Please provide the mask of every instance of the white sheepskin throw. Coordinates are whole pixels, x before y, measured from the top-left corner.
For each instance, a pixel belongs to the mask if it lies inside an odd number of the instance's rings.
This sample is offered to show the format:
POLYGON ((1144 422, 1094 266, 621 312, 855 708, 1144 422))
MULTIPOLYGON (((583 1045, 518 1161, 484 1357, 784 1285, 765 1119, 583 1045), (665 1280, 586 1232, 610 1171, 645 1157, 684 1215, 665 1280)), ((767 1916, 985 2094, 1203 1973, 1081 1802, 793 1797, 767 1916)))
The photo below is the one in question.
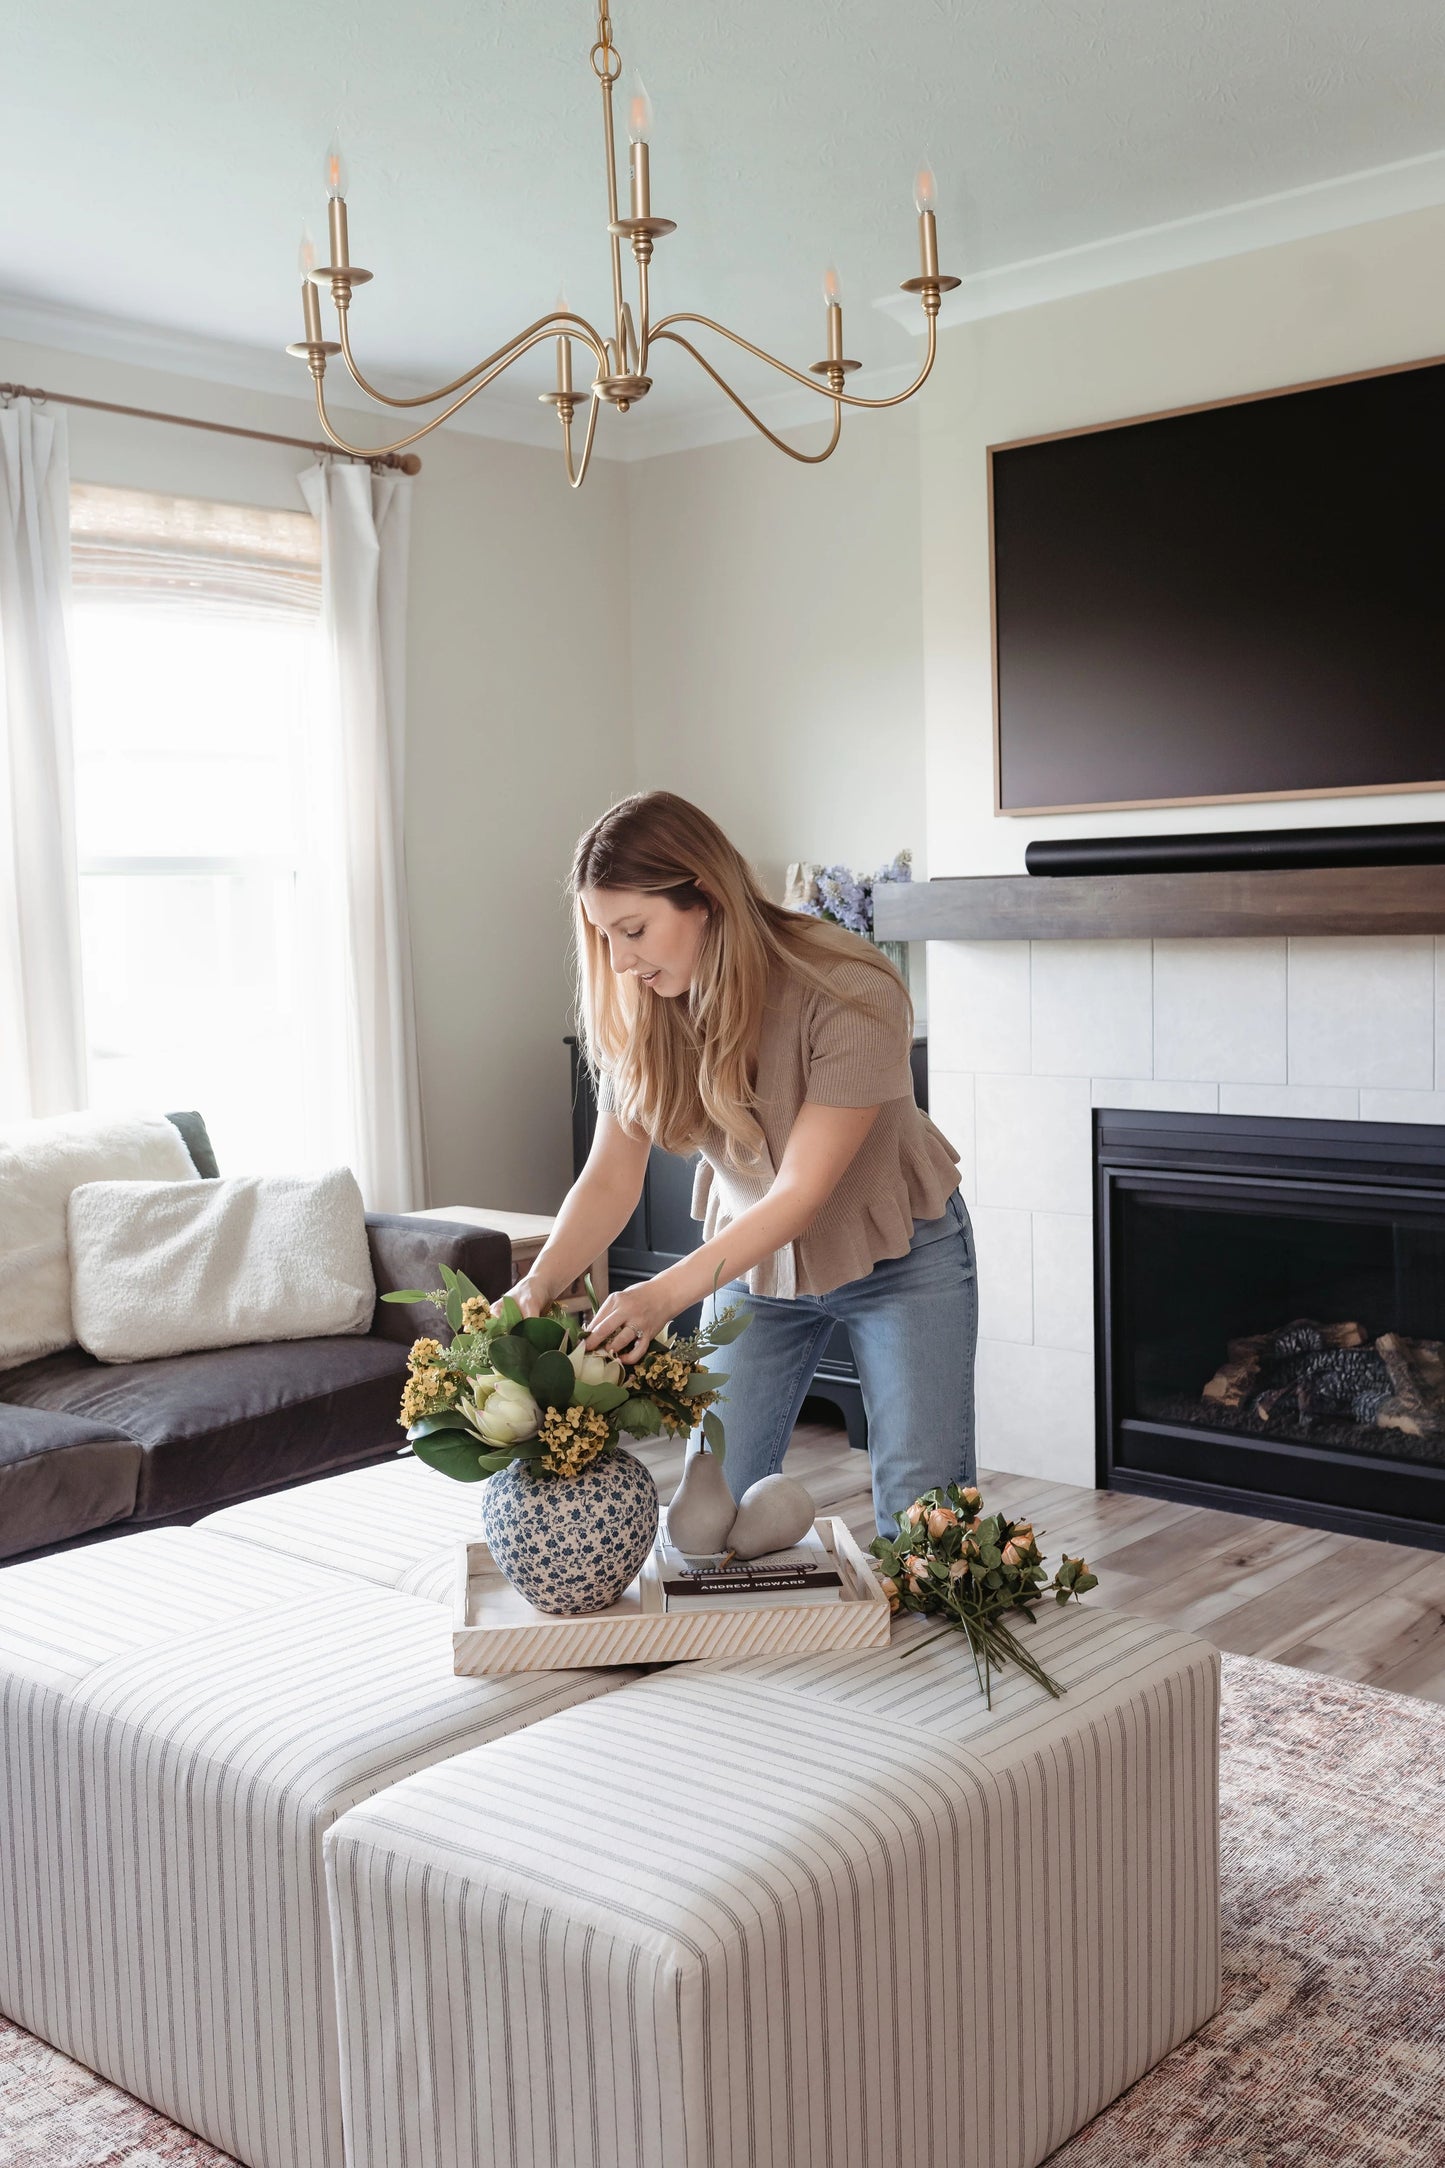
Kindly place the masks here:
POLYGON ((72 1304, 76 1339, 99 1360, 118 1363, 251 1343, 367 1332, 376 1300, 361 1193, 349 1169, 337 1168, 315 1176, 253 1176, 181 1183, 101 1182, 82 1185, 71 1193, 68 1215, 72 1304))
POLYGON ((0 1131, 0 1371, 73 1345, 70 1275, 66 1236, 66 1204, 76 1185, 109 1179, 138 1180, 161 1183, 194 1181, 196 1172, 179 1132, 163 1115, 119 1116, 79 1112, 15 1125, 0 1131))

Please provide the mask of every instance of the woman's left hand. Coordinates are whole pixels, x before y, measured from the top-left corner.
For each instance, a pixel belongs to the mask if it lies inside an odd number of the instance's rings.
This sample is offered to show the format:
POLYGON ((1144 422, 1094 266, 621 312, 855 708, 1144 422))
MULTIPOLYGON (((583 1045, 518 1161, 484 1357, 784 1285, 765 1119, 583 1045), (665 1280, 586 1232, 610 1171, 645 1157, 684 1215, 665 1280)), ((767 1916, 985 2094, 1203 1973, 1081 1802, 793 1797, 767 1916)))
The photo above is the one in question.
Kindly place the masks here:
POLYGON ((584 1342, 586 1348, 620 1360, 626 1365, 635 1364, 646 1352, 654 1336, 669 1321, 673 1309, 655 1278, 609 1294, 595 1315, 584 1342))

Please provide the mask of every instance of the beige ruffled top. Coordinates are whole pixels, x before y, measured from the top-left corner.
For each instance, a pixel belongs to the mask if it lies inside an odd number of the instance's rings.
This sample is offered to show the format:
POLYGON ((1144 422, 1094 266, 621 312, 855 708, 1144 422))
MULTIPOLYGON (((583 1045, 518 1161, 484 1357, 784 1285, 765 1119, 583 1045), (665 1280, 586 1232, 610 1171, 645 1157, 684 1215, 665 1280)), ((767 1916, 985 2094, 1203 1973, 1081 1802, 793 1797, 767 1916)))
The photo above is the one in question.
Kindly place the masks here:
MULTIPOLYGON (((907 1252, 915 1221, 938 1218, 959 1181, 958 1153, 915 1103, 910 1062, 911 1034, 908 998, 900 977, 863 961, 869 945, 858 939, 859 961, 844 957, 832 969, 829 991, 818 990, 779 964, 770 976, 758 1054, 755 1109, 767 1145, 762 1164, 741 1174, 727 1165, 719 1131, 704 1138, 690 1206, 708 1241, 769 1192, 799 1108, 806 1102, 838 1107, 881 1107, 881 1113, 827 1201, 801 1236, 750 1270, 746 1281, 752 1293, 770 1296, 820 1295, 869 1273, 875 1264, 907 1252), (870 1005, 866 1014, 840 996, 859 995, 870 1005)), ((599 1107, 612 1110, 609 1079, 599 1079, 599 1107)))

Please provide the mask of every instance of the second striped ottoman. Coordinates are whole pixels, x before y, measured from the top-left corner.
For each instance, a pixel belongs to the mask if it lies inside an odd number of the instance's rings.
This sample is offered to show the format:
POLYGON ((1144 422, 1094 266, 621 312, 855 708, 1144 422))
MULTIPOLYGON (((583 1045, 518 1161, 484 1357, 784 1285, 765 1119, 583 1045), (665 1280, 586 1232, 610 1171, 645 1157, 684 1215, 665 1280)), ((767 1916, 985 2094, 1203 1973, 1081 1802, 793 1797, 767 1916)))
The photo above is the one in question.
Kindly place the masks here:
POLYGON ((675 1669, 405 1780, 340 1818, 325 1843, 334 1934, 348 2168, 911 2168, 1032 2168, 1214 2012, 1218 2002, 1217 1654, 1201 1641, 1099 1610, 1076 1609, 1041 1622, 1029 1645, 1069 1690, 1061 1703, 1009 1672, 986 1709, 965 1647, 921 1620, 900 1625, 888 1650, 675 1669))

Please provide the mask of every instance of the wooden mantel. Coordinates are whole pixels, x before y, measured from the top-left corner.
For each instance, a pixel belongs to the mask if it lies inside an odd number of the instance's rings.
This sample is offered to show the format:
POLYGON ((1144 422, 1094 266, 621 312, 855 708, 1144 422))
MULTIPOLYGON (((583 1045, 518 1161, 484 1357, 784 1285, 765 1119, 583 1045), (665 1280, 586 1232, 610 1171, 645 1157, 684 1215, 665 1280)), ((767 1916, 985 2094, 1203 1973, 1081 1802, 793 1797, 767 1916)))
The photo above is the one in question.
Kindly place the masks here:
POLYGON ((884 884, 875 890, 876 934, 880 939, 1065 939, 1346 935, 1445 934, 1445 865, 1429 865, 1047 877, 1019 876, 944 878, 913 884, 884 884))

